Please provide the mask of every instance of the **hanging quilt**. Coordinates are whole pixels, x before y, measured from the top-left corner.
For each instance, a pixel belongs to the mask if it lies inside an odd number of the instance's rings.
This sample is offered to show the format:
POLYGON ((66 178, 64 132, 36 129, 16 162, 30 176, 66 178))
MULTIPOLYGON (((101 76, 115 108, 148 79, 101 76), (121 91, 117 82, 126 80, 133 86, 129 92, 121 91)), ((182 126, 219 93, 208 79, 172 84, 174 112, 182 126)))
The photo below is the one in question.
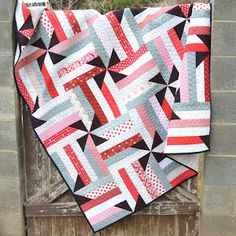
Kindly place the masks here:
POLYGON ((198 174, 197 166, 198 158, 192 158, 190 154, 209 150, 210 114, 209 62, 210 56, 210 22, 211 5, 202 3, 182 4, 166 7, 128 8, 111 11, 103 15, 94 9, 82 10, 52 10, 46 0, 18 0, 14 17, 17 43, 14 72, 17 86, 30 111, 33 129, 70 190, 74 198, 95 233, 146 206, 187 179, 198 174))

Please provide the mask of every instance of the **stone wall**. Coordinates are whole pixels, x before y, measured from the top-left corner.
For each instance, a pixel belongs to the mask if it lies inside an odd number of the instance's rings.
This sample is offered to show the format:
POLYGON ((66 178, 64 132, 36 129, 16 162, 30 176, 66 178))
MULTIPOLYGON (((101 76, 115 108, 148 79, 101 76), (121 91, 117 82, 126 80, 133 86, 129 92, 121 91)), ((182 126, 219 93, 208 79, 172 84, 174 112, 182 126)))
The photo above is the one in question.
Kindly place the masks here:
POLYGON ((12 39, 12 18, 15 2, 14 0, 0 0, 0 70, 0 236, 20 236, 24 235, 24 229, 23 204, 24 188, 22 144, 21 131, 21 121, 17 93, 14 84, 14 80, 12 71, 13 69, 13 51, 14 51, 12 39))
POLYGON ((211 64, 211 84, 212 106, 212 121, 211 144, 211 151, 205 156, 203 175, 203 189, 201 207, 201 219, 200 226, 201 236, 232 236, 236 235, 236 68, 236 0, 213 0, 213 7, 212 51, 211 64))

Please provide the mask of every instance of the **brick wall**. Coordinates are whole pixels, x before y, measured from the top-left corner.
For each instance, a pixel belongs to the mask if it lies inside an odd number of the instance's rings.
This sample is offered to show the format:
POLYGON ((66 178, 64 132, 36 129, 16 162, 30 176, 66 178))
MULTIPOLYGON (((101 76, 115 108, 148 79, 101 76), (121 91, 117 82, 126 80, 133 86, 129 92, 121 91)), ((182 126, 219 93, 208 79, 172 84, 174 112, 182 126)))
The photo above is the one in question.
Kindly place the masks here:
POLYGON ((0 30, 1 34, 0 41, 0 236, 20 236, 24 235, 24 220, 22 206, 24 193, 23 164, 22 146, 20 134, 21 134, 21 119, 19 109, 17 94, 15 89, 12 71, 13 54, 12 37, 12 17, 15 1, 13 0, 0 0, 0 30))
POLYGON ((211 63, 211 83, 212 105, 212 122, 211 145, 211 151, 205 156, 203 175, 203 190, 201 204, 201 209, 200 236, 232 236, 236 235, 236 98, 236 21, 236 0, 213 0, 213 6, 212 52, 211 63))

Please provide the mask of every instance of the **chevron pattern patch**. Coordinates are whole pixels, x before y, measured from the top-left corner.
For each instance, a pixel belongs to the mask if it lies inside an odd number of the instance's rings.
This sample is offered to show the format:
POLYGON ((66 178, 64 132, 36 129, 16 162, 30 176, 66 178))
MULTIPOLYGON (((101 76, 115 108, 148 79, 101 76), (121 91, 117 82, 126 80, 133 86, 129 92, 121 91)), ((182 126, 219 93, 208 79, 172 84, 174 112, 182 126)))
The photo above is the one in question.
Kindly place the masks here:
POLYGON ((98 231, 139 210, 189 178, 197 175, 198 171, 168 156, 172 154, 185 154, 188 160, 188 154, 209 150, 210 112, 209 60, 210 54, 210 21, 211 5, 199 3, 183 4, 160 8, 128 8, 112 11, 102 15, 94 10, 52 10, 46 1, 19 0, 15 12, 17 44, 15 60, 15 76, 18 89, 30 109, 33 128, 48 154, 57 167, 94 232, 98 231))

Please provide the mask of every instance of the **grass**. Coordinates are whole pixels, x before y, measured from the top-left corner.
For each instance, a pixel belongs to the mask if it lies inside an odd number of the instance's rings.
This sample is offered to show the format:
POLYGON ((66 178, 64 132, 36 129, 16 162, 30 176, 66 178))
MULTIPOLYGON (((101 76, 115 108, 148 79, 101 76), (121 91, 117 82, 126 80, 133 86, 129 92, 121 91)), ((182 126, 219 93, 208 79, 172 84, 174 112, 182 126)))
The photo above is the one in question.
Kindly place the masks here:
MULTIPOLYGON (((95 9, 102 13, 103 13, 116 9, 118 9, 126 7, 140 7, 149 6, 166 5, 170 5, 178 3, 190 3, 194 1, 192 0, 50 0, 51 6, 52 4, 53 9, 95 9)), ((203 2, 203 0, 198 0, 198 2, 203 2)))

